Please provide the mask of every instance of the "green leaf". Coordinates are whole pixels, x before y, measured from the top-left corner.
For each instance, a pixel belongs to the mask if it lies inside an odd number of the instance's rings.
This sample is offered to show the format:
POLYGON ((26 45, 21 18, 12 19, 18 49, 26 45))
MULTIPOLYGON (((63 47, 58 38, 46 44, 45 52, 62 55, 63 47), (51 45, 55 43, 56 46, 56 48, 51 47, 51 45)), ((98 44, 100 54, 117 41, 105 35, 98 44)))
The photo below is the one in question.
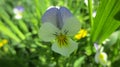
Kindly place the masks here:
POLYGON ((18 23, 23 32, 28 33, 29 32, 27 26, 25 22, 21 20, 19 20, 18 23))
POLYGON ((120 21, 120 11, 118 11, 114 17, 115 19, 120 21))
POLYGON ((99 7, 97 10, 97 14, 94 20, 94 21, 91 33, 92 42, 97 42, 101 44, 105 39, 109 37, 111 33, 115 31, 120 25, 120 21, 117 20, 113 17, 119 12, 120 6, 119 8, 120 4, 120 0, 101 0, 99 7))
POLYGON ((109 39, 108 43, 107 41, 105 47, 108 48, 116 43, 118 39, 120 31, 117 31, 113 33, 112 34, 108 39, 109 39))
POLYGON ((75 61, 74 66, 75 67, 81 67, 81 65, 85 59, 85 56, 83 56, 79 58, 75 61))

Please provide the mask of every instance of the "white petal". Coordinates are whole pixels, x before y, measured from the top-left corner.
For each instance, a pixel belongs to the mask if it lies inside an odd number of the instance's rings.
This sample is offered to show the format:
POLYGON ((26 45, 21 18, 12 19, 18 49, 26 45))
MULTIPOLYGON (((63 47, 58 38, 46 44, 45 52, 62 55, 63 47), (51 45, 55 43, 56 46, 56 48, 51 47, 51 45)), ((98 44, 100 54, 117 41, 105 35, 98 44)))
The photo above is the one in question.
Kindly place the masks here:
POLYGON ((84 0, 84 2, 88 7, 88 0, 84 0))
POLYGON ((15 17, 15 19, 22 19, 22 15, 20 14, 16 14, 15 17))
POLYGON ((65 31, 67 31, 69 36, 73 36, 78 33, 79 29, 80 31, 81 26, 79 22, 76 18, 72 17, 67 19, 66 19, 65 23, 62 29, 63 33, 65 31))
POLYGON ((19 13, 19 10, 16 8, 14 8, 13 11, 16 15, 17 14, 19 13))
POLYGON ((97 52, 95 56, 95 62, 98 63, 103 64, 101 65, 106 65, 107 63, 107 54, 104 52, 97 52))
POLYGON ((98 63, 99 63, 99 57, 98 59, 99 53, 98 51, 95 56, 95 62, 98 63))
POLYGON ((43 23, 43 24, 40 29, 39 32, 39 37, 44 41, 48 42, 54 39, 55 39, 55 35, 53 35, 57 32, 59 32, 59 31, 55 26, 50 23, 43 23))
POLYGON ((103 56, 102 60, 100 57, 99 60, 102 65, 107 65, 107 54, 105 52, 101 52, 101 56, 102 54, 103 56))
POLYGON ((18 14, 23 12, 24 10, 25 9, 21 6, 18 6, 14 8, 13 11, 14 14, 18 14))
POLYGON ((73 51, 77 49, 78 46, 77 43, 70 39, 68 41, 68 45, 60 47, 57 43, 56 41, 52 46, 52 50, 57 53, 62 54, 60 55, 67 56, 68 57, 73 51))
MULTIPOLYGON (((88 6, 88 0, 84 0, 85 5, 88 6)), ((92 0, 92 5, 94 5, 94 0, 92 0)))
POLYGON ((60 7, 58 6, 51 6, 46 9, 48 10, 52 8, 55 8, 60 9, 60 7))
POLYGON ((96 11, 94 11, 92 15, 94 18, 96 15, 96 11))
POLYGON ((104 48, 103 46, 100 46, 100 52, 103 52, 104 48))

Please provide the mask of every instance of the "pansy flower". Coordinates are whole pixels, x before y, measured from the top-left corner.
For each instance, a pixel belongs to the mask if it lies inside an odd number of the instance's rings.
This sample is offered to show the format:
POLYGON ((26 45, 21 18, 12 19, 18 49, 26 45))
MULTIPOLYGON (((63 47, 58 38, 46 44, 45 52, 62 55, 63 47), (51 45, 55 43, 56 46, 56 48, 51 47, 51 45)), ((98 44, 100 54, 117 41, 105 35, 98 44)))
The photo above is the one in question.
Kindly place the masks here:
POLYGON ((96 63, 100 63, 101 65, 106 66, 107 64, 107 54, 104 52, 103 51, 104 48, 101 46, 99 46, 95 43, 94 45, 96 50, 95 61, 96 63))
POLYGON ((72 36, 73 38, 74 36, 80 29, 80 24, 78 20, 74 17, 73 16, 69 10, 67 8, 63 7, 52 7, 48 9, 42 17, 42 20, 43 24, 42 24, 40 29, 39 31, 39 35, 41 39, 42 40, 46 42, 51 42, 53 43, 51 48, 52 48, 53 51, 60 54, 64 56, 69 56, 73 51, 77 49, 78 46, 76 42, 72 40, 72 36))
POLYGON ((15 19, 21 19, 23 17, 23 13, 24 9, 22 6, 18 6, 14 8, 13 11, 15 15, 15 19))

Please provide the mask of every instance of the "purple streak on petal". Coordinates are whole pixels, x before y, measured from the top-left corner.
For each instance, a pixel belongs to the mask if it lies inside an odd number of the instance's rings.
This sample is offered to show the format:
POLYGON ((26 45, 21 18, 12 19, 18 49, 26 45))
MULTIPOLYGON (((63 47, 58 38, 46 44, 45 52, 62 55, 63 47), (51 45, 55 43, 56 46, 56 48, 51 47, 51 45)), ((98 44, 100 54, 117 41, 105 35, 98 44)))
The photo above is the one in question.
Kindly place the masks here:
POLYGON ((97 52, 99 49, 99 47, 97 43, 94 43, 94 46, 97 52))
POLYGON ((60 30, 61 29, 63 25, 63 21, 62 16, 60 10, 59 10, 57 14, 57 26, 60 30))
POLYGON ((66 8, 64 7, 60 7, 60 8, 57 14, 57 25, 60 30, 63 26, 66 19, 72 16, 71 12, 66 8))
POLYGON ((21 6, 16 6, 18 7, 15 7, 18 11, 23 12, 24 10, 25 9, 21 6))
POLYGON ((58 10, 59 9, 55 7, 51 7, 53 8, 48 9, 44 14, 42 17, 42 22, 44 23, 45 22, 49 22, 56 26, 57 28, 57 15, 56 17, 58 10))

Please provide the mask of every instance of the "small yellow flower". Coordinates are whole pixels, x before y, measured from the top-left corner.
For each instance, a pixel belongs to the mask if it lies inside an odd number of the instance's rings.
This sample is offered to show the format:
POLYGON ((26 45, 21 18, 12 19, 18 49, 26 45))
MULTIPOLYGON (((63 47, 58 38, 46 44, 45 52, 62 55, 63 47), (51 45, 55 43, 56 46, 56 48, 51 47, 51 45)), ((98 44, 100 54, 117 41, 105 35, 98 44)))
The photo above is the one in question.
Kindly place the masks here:
POLYGON ((8 42, 9 41, 5 39, 3 40, 2 41, 3 44, 7 44, 8 42))
POLYGON ((80 39, 85 37, 87 34, 87 30, 83 29, 81 29, 75 36, 76 39, 80 39))
POLYGON ((0 43, 0 48, 4 45, 1 41, 0 43))
POLYGON ((0 48, 4 46, 4 45, 8 43, 8 40, 4 39, 0 42, 0 48))

